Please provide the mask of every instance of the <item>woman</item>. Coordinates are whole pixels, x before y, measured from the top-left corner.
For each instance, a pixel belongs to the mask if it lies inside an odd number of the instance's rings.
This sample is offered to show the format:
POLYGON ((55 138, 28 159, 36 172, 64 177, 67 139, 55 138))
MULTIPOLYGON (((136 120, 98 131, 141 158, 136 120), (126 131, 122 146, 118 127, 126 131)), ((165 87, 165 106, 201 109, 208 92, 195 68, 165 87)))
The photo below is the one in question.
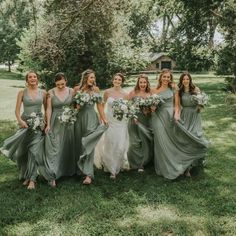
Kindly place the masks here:
POLYGON ((97 148, 98 150, 95 160, 96 165, 98 166, 102 165, 105 171, 110 172, 110 178, 114 180, 121 169, 125 168, 125 164, 127 164, 127 151, 128 145, 127 143, 128 139, 127 122, 123 120, 120 121, 113 117, 112 106, 114 100, 119 99, 124 99, 128 96, 121 87, 124 82, 124 77, 122 73, 118 73, 113 76, 112 82, 114 87, 105 90, 104 95, 104 105, 107 104, 107 110, 106 115, 109 127, 104 134, 103 139, 98 143, 97 148), (100 163, 97 159, 101 158, 100 159, 100 163))
POLYGON ((61 123, 60 118, 63 112, 63 107, 67 106, 68 108, 72 103, 73 93, 73 89, 66 87, 67 80, 64 74, 60 72, 56 74, 54 80, 55 84, 54 88, 48 91, 47 100, 47 108, 46 113, 47 125, 45 129, 46 136, 44 142, 45 154, 41 156, 43 157, 39 164, 39 170, 52 187, 56 187, 56 180, 63 176, 73 176, 76 172, 76 164, 74 150, 74 125, 69 123, 61 123))
MULTIPOLYGON (((138 169, 139 173, 144 171, 144 166, 152 160, 153 156, 153 139, 151 129, 151 118, 150 114, 143 109, 138 115, 138 121, 130 120, 128 125, 129 137, 129 148, 127 153, 128 157, 129 164, 131 169, 138 169)), ((151 95, 150 82, 149 84, 148 76, 142 73, 138 78, 136 85, 133 91, 129 92, 129 99, 135 103, 139 98, 144 99, 151 95)))
POLYGON ((176 179, 179 175, 183 174, 191 166, 193 162, 199 159, 204 156, 205 152, 205 147, 202 143, 192 140, 192 138, 180 128, 176 126, 173 118, 174 116, 174 96, 176 104, 178 104, 178 97, 175 93, 176 86, 173 83, 173 77, 171 73, 168 69, 164 69, 161 73, 159 79, 159 83, 157 87, 152 90, 152 94, 159 94, 164 101, 160 103, 156 109, 152 114, 152 126, 154 134, 154 158, 155 170, 157 174, 163 176, 168 179, 176 179))
MULTIPOLYGON (((179 87, 179 91, 177 91, 178 98, 179 102, 180 103, 176 104, 176 109, 175 118, 177 122, 178 126, 180 126, 196 143, 196 141, 201 143, 208 147, 209 143, 204 137, 201 122, 201 118, 200 111, 201 107, 194 101, 193 96, 194 95, 196 95, 200 93, 200 89, 193 84, 191 75, 187 72, 184 72, 180 77, 178 87, 179 87)), ((201 162, 195 162, 197 163, 192 164, 196 165, 201 162)), ((191 142, 188 144, 191 145, 191 142)), ((187 174, 190 175, 190 173, 187 174)))
POLYGON ((94 158, 94 150, 96 145, 103 133, 106 129, 106 126, 102 125, 99 120, 98 116, 94 108, 94 103, 98 104, 97 105, 97 109, 99 113, 101 121, 103 124, 107 125, 107 123, 104 112, 102 102, 99 97, 99 88, 95 84, 96 79, 95 77, 95 73, 92 69, 88 69, 82 73, 82 78, 79 86, 74 87, 75 92, 78 92, 88 97, 87 103, 83 104, 77 104, 78 113, 77 117, 77 121, 75 123, 75 151, 77 158, 77 162, 79 170, 85 177, 83 184, 87 185, 91 184, 92 180, 94 177, 94 170, 93 166, 94 158))
POLYGON ((46 92, 38 88, 38 83, 39 81, 38 76, 35 72, 31 71, 26 74, 26 82, 27 88, 18 92, 15 112, 16 118, 21 129, 14 135, 5 140, 2 148, 1 149, 2 153, 12 160, 16 162, 19 169, 19 180, 24 179, 23 185, 27 186, 27 189, 35 189, 35 185, 37 174, 37 166, 36 162, 37 156, 40 150, 39 144, 42 138, 42 129, 44 128, 42 111, 42 105, 46 106, 46 92), (23 110, 24 108, 22 115, 20 115, 20 110, 23 103, 23 110))

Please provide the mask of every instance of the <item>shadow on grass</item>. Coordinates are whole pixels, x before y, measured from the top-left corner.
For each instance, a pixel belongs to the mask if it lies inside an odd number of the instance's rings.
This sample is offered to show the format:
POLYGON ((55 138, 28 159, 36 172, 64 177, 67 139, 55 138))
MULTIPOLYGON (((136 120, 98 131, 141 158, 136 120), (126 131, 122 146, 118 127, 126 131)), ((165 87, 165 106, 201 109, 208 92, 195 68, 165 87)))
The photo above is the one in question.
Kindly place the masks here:
MULTIPOLYGON (((96 178, 92 186, 85 186, 81 185, 82 179, 77 177, 61 179, 58 183, 58 188, 52 189, 40 178, 37 184, 37 189, 34 191, 28 191, 14 178, 17 174, 16 168, 7 163, 9 169, 15 169, 8 172, 1 172, 0 179, 5 175, 9 175, 7 181, 1 181, 0 186, 1 201, 0 210, 1 214, 0 218, 2 232, 7 233, 9 228, 19 226, 23 223, 28 222, 33 227, 29 229, 29 233, 41 232, 42 227, 37 228, 37 223, 46 221, 53 227, 54 224, 62 224, 68 227, 74 224, 81 225, 81 232, 86 232, 90 234, 97 233, 104 233, 109 231, 120 232, 124 233, 131 228, 133 233, 145 233, 148 228, 150 232, 167 232, 171 230, 177 233, 185 232, 188 236, 192 230, 199 228, 198 221, 203 222, 202 230, 211 229, 212 232, 218 232, 224 231, 224 227, 217 224, 221 217, 235 217, 236 212, 235 201, 236 203, 235 183, 233 178, 229 176, 235 169, 236 165, 236 160, 228 160, 224 166, 216 161, 211 162, 204 172, 202 172, 190 179, 183 178, 176 181, 169 181, 157 176, 151 166, 142 174, 132 171, 121 173, 116 181, 111 181, 108 175, 99 170, 96 171, 96 178), (222 170, 215 174, 215 170, 225 169, 228 165, 232 168, 228 172, 224 173, 225 177, 230 177, 227 181, 221 180, 222 170)), ((225 159, 219 158, 219 162, 225 159)))
MULTIPOLYGON (((212 96, 211 106, 207 107, 202 114, 204 122, 208 124, 206 131, 207 136, 213 140, 213 145, 209 148, 206 167, 193 175, 191 179, 182 177, 175 181, 169 181, 157 176, 152 166, 148 167, 143 174, 132 171, 120 173, 116 181, 110 180, 109 175, 100 170, 96 170, 94 183, 90 186, 82 186, 82 178, 78 177, 64 178, 58 181, 57 189, 51 189, 43 179, 39 179, 37 183, 37 189, 33 191, 27 191, 17 179, 17 167, 9 161, 0 157, 0 234, 5 235, 115 235, 220 235, 234 235, 236 228, 236 190, 235 186, 236 150, 234 140, 235 134, 228 133, 234 130, 232 113, 228 112, 223 102, 225 94, 222 89, 224 84, 208 83, 200 87, 212 96)), ((0 142, 16 129, 6 122, 1 127, 0 142)))

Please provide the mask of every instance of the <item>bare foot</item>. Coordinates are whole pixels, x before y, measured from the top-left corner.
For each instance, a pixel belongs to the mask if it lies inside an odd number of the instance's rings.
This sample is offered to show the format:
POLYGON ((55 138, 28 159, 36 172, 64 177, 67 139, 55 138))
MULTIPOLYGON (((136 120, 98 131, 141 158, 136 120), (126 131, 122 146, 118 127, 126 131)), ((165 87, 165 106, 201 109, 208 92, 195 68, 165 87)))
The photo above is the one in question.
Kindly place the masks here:
POLYGON ((111 174, 110 177, 110 179, 115 180, 116 179, 116 175, 115 174, 111 174))
POLYGON ((185 171, 184 175, 187 177, 191 177, 190 171, 188 170, 186 171, 185 171))
POLYGON ((23 182, 23 186, 27 186, 29 184, 29 180, 28 179, 23 182))
POLYGON ((139 173, 143 173, 144 171, 144 169, 143 168, 139 168, 138 171, 139 173))
POLYGON ((35 182, 33 181, 29 181, 29 183, 27 189, 31 190, 35 189, 35 182))
POLYGON ((83 182, 84 185, 89 185, 93 182, 92 181, 91 177, 87 176, 86 177, 83 182))
POLYGON ((49 185, 53 188, 57 187, 56 186, 56 181, 55 180, 51 180, 50 182, 49 180, 49 185))

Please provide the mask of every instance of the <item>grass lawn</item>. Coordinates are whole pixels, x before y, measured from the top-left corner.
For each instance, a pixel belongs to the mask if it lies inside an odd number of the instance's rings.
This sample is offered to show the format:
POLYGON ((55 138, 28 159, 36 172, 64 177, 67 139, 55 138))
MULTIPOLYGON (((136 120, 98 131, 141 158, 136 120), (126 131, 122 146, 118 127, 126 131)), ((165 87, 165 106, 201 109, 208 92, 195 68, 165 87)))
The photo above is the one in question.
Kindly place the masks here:
MULTIPOLYGON (((17 170, 16 165, 0 155, 0 235, 113 235, 139 235, 188 236, 219 235, 232 236, 236 234, 236 117, 234 112, 230 107, 225 105, 224 79, 220 77, 205 75, 193 75, 194 80, 200 88, 210 95, 211 100, 209 105, 202 114, 204 122, 205 135, 213 142, 208 152, 206 167, 190 179, 182 178, 177 181, 169 181, 157 176, 152 166, 148 168, 141 174, 134 171, 120 173, 117 181, 111 181, 108 174, 96 169, 94 184, 90 186, 83 186, 80 178, 61 179, 56 189, 49 188, 43 179, 38 179, 36 191, 27 191, 17 179, 17 170)), ((15 131, 16 127, 12 121, 1 121, 0 126, 0 142, 15 131)), ((2 114, 6 110, 1 110, 2 114)))

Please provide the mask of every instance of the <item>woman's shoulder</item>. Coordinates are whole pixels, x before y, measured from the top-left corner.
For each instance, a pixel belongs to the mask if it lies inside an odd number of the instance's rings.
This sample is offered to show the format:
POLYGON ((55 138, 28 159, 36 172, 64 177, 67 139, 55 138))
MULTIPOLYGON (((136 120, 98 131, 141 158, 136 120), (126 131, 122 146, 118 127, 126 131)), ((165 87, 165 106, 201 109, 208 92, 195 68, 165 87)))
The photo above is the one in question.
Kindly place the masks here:
POLYGON ((47 93, 48 92, 44 89, 40 89, 41 93, 45 96, 47 93))
POLYGON ((74 92, 77 92, 81 90, 79 85, 78 85, 73 88, 74 92))
POLYGON ((95 93, 99 93, 100 91, 99 87, 95 86, 94 85, 93 90, 95 93))
POLYGON ((196 93, 200 93, 202 91, 196 86, 194 89, 195 94, 196 93))
POLYGON ((55 96, 54 95, 54 89, 53 88, 51 89, 46 92, 47 98, 55 96))
POLYGON ((159 89, 155 88, 157 87, 152 87, 151 89, 150 87, 150 92, 151 94, 155 94, 158 93, 159 89))
POLYGON ((25 87, 25 89, 21 89, 18 93, 17 96, 19 97, 23 97, 25 93, 26 89, 25 87))
POLYGON ((136 92, 137 91, 133 90, 129 92, 128 95, 129 99, 131 99, 136 96, 136 92))

